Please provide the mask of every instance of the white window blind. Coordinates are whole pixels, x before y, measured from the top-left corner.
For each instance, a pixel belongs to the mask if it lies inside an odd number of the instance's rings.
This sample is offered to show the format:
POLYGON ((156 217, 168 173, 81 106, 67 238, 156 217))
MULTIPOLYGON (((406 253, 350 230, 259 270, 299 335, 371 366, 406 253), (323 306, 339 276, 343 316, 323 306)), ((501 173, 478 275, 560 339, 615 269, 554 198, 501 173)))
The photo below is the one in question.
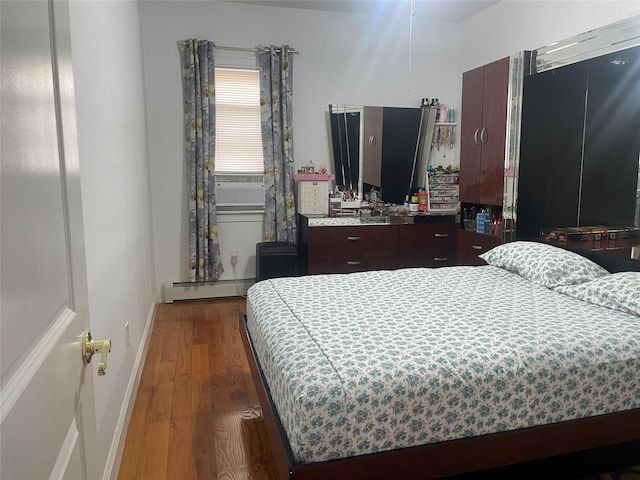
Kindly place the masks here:
POLYGON ((216 157, 215 172, 220 173, 264 173, 264 168, 260 121, 260 100, 259 71, 254 69, 228 68, 216 68, 215 88, 216 92, 216 157))

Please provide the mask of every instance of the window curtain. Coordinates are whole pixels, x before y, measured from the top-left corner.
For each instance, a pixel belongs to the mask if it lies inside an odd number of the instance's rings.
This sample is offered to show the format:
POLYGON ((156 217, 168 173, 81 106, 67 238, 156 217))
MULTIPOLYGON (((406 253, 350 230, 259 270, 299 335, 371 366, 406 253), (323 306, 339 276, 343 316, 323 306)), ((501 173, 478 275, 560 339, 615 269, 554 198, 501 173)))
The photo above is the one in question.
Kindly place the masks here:
POLYGON ((189 224, 189 268, 190 282, 216 281, 223 272, 219 248, 215 202, 215 82, 214 43, 204 40, 189 39, 179 43, 183 86, 185 150, 189 224))
POLYGON ((257 46, 257 59, 260 75, 261 126, 265 171, 265 208, 264 241, 282 241, 296 243, 296 215, 294 197, 293 164, 292 105, 292 55, 287 45, 280 47, 273 46, 267 47, 261 45, 257 46))

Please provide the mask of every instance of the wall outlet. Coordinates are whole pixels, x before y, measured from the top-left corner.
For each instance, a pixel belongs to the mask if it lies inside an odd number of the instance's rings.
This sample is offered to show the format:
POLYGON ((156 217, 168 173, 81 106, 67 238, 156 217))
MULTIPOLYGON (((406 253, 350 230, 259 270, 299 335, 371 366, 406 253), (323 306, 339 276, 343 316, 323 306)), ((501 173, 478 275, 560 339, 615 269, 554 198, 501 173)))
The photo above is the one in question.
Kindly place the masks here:
POLYGON ((128 349, 130 346, 130 337, 129 324, 127 321, 125 324, 125 334, 126 348, 128 349))
POLYGON ((230 257, 230 261, 232 266, 236 265, 238 261, 238 251, 236 250, 231 250, 229 253, 230 257))

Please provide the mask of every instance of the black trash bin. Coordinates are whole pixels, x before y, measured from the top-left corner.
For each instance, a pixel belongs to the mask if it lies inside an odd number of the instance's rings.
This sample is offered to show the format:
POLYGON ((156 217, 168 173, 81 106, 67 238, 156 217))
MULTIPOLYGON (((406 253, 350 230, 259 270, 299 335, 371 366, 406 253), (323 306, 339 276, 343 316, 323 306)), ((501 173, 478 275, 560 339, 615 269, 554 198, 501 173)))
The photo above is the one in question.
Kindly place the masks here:
POLYGON ((297 248, 295 244, 287 242, 262 242, 256 244, 256 281, 258 282, 266 279, 293 276, 299 276, 297 248))

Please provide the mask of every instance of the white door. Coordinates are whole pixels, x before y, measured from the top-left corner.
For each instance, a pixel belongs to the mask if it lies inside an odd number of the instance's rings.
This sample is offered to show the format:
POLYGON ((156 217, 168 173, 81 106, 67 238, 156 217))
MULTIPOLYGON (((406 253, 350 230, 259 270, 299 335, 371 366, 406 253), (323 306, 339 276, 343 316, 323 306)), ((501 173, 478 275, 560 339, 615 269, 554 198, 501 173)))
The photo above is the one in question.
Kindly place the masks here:
POLYGON ((1 94, 1 196, 0 365, 0 408, 1 418, 0 477, 4 480, 41 479, 79 479, 93 477, 91 466, 86 461, 97 446, 91 368, 97 368, 97 360, 84 367, 81 353, 81 334, 89 327, 85 260, 77 151, 74 97, 70 49, 68 4, 63 2, 1 0, 0 4, 1 94))

